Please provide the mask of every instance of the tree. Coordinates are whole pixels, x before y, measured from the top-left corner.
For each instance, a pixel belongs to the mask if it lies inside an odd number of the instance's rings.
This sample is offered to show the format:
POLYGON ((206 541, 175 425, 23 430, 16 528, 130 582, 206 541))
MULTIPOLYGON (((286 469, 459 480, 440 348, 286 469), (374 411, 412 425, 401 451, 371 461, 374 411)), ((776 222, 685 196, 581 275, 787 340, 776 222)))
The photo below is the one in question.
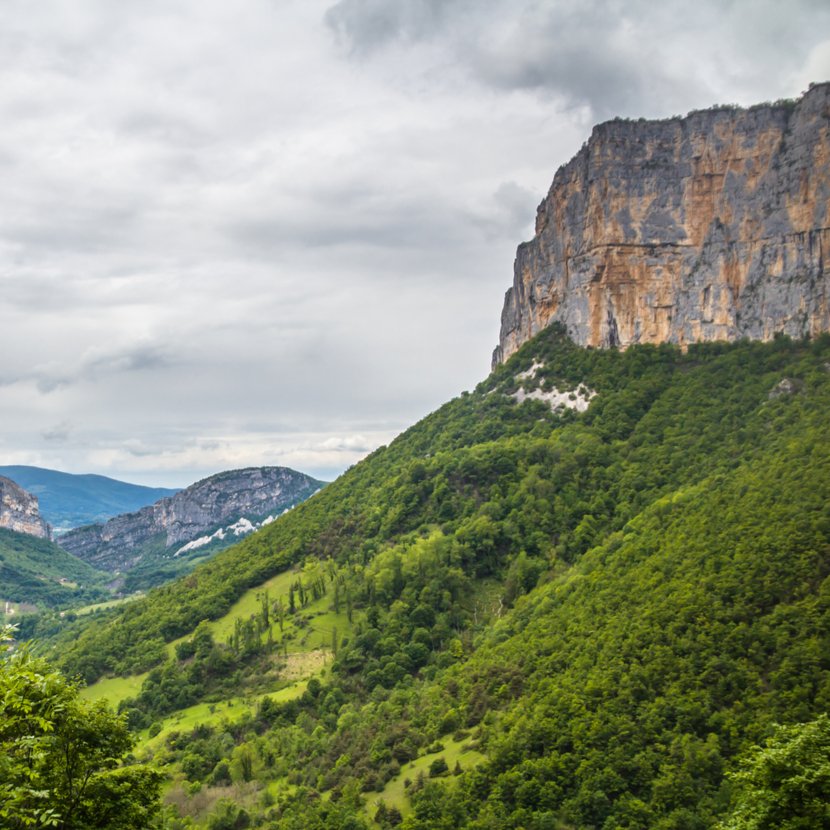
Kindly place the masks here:
POLYGON ((830 827, 830 719, 826 714, 811 722, 788 727, 780 727, 776 735, 768 740, 765 747, 754 747, 744 765, 730 776, 737 787, 737 796, 731 816, 720 825, 721 830, 816 830, 830 827))
MULTIPOLYGON (((67 830, 95 827, 104 830, 142 830, 151 826, 158 811, 161 774, 144 765, 122 766, 119 761, 133 746, 124 715, 115 715, 102 703, 89 703, 79 699, 77 687, 43 661, 35 658, 23 647, 0 662, 0 825, 9 830, 50 827, 67 830)), ((0 651, 7 652, 12 628, 0 629, 0 651)))
POLYGON ((448 772, 448 766, 444 757, 442 756, 430 762, 429 771, 430 777, 437 777, 447 772, 448 772))

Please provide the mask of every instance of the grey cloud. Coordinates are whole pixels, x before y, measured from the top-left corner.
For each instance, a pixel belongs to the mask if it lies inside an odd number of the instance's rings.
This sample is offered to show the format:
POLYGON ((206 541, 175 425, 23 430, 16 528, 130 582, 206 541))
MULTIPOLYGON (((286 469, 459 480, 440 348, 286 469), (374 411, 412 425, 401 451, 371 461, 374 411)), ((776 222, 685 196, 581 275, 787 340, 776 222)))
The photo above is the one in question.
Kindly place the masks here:
POLYGON ((359 55, 371 55, 387 45, 415 49, 426 42, 444 54, 442 69, 466 72, 484 86, 503 91, 520 90, 536 92, 573 107, 589 107, 595 120, 616 116, 665 115, 710 103, 724 86, 739 90, 744 103, 752 103, 756 88, 766 88, 771 96, 790 93, 788 85, 810 49, 830 26, 830 7, 817 0, 798 0, 785 4, 768 0, 735 0, 726 5, 717 0, 702 0, 694 6, 677 2, 655 4, 646 0, 562 0, 540 3, 533 0, 489 0, 483 4, 459 0, 431 3, 412 0, 391 4, 376 0, 341 0, 326 12, 326 24, 359 55))
POLYGON ((20 378, 17 382, 29 380, 33 380, 38 391, 43 394, 47 395, 72 384, 76 379, 66 375, 53 373, 47 370, 36 370, 32 377, 26 378, 20 378))
POLYGON ((408 204, 405 196, 398 204, 390 203, 387 210, 371 210, 334 212, 323 221, 310 215, 291 219, 284 217, 253 219, 230 229, 232 235, 250 249, 271 257, 288 244, 306 246, 310 248, 369 247, 377 249, 409 249, 422 250, 428 247, 437 248, 453 242, 465 230, 458 222, 462 216, 452 216, 444 205, 408 204))
POLYGON ((456 0, 400 0, 391 3, 386 0, 341 0, 325 12, 325 20, 328 26, 356 52, 362 53, 369 52, 399 38, 418 40, 428 37, 438 32, 446 18, 449 7, 457 4, 456 0))
POLYGON ((174 366, 176 362, 163 347, 155 345, 139 345, 139 346, 88 356, 72 364, 71 360, 55 361, 45 365, 37 365, 25 372, 8 375, 0 380, 0 385, 8 386, 24 383, 33 383, 39 392, 47 395, 82 382, 96 381, 104 377, 111 377, 127 373, 144 372, 154 372, 174 366))
POLYGON ((488 202, 469 212, 466 218, 467 223, 481 229, 488 238, 506 237, 516 241, 525 239, 532 231, 536 208, 541 199, 539 193, 528 189, 510 180, 499 185, 488 202))
POLYGON ((145 445, 134 441, 129 442, 124 442, 122 446, 127 453, 134 458, 148 458, 157 457, 163 452, 164 448, 157 445, 145 445))
POLYGON ((41 433, 43 440, 52 443, 64 443, 68 441, 71 433, 71 427, 68 422, 64 422, 46 430, 41 433))
POLYGON ((51 205, 44 205, 44 210, 27 221, 9 225, 0 232, 0 236, 19 245, 41 252, 49 251, 58 252, 101 252, 115 245, 123 244, 126 235, 136 222, 137 211, 122 204, 93 206, 73 204, 71 198, 62 204, 60 211, 51 205))
POLYGON ((162 347, 155 345, 143 345, 108 354, 93 357, 85 361, 80 370, 80 375, 84 377, 93 376, 101 372, 114 373, 156 370, 170 367, 174 362, 162 347))

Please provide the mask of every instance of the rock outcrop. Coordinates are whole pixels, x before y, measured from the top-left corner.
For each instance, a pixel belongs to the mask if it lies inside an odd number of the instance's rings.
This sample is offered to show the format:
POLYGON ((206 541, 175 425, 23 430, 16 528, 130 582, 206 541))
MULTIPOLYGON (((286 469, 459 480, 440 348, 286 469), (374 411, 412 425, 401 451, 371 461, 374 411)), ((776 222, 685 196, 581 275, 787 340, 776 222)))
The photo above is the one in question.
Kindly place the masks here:
POLYGON ((304 500, 322 487, 323 483, 307 475, 283 467, 263 467, 224 472, 202 480, 170 497, 164 498, 138 511, 117 516, 104 523, 78 528, 58 537, 58 544, 71 553, 99 568, 113 572, 129 570, 147 551, 148 546, 163 550, 172 549, 171 556, 181 547, 224 525, 248 519, 250 530, 254 530, 253 523, 278 514, 304 500))
POLYGON ((10 479, 0 476, 0 527, 40 538, 51 539, 51 529, 49 525, 40 515, 37 497, 26 491, 10 479))
POLYGON ((830 330, 830 83, 814 84, 801 99, 747 108, 721 107, 661 121, 612 121, 599 125, 575 157, 557 171, 549 193, 538 209, 535 238, 518 248, 513 286, 507 293, 502 314, 500 342, 493 355, 494 367, 547 325, 560 321, 577 344, 604 347, 663 342, 685 345, 698 341, 771 338, 778 332, 797 337, 830 330))

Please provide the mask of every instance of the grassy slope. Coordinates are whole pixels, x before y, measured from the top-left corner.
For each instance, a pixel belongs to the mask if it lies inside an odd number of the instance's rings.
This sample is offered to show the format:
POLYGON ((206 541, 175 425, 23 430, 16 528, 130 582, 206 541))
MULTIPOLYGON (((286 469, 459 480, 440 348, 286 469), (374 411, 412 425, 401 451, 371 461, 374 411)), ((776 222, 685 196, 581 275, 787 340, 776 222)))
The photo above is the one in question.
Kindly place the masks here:
MULTIPOLYGON (((215 725, 224 720, 233 721, 254 711, 258 702, 267 695, 277 702, 294 699, 302 694, 309 679, 320 674, 331 661, 332 630, 336 628, 339 637, 347 637, 353 629, 344 612, 338 614, 329 608, 329 598, 323 597, 308 604, 298 615, 286 618, 284 625, 287 655, 279 671, 272 676, 260 678, 269 688, 257 694, 218 702, 196 704, 177 710, 160 720, 162 731, 152 739, 148 738, 147 730, 143 731, 139 748, 156 746, 173 730, 192 729, 201 725, 215 725)), ((209 627, 215 641, 225 643, 231 639, 237 622, 249 619, 259 611, 263 595, 267 592, 272 601, 280 598, 287 607, 289 586, 299 575, 293 568, 269 580, 261 586, 246 592, 223 617, 211 622, 209 627)), ((82 689, 81 697, 91 700, 104 699, 114 706, 138 695, 149 672, 121 677, 106 677, 82 689)), ((180 638, 167 645, 168 658, 173 659, 176 647, 187 638, 180 638)))
POLYGON ((399 773, 387 782, 382 791, 376 796, 371 796, 368 800, 369 814, 373 815, 376 808, 382 801, 388 807, 396 807, 403 816, 409 815, 412 811, 409 793, 412 782, 416 782, 419 777, 429 777, 429 766, 438 758, 444 758, 449 771, 445 774, 444 780, 457 777, 456 764, 460 767, 462 772, 477 766, 485 760, 486 756, 476 750, 468 739, 456 740, 450 737, 444 737, 440 743, 441 749, 427 750, 423 755, 404 765, 399 773))

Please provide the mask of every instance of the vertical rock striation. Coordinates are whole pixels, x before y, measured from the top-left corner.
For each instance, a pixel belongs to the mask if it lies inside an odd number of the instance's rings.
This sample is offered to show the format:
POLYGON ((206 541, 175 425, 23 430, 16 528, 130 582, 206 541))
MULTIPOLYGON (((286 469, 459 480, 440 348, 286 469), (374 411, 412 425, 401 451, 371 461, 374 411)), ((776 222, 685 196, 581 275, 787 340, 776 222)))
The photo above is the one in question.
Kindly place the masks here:
POLYGON ((51 539, 51 529, 47 522, 40 516, 38 499, 11 480, 0 475, 0 527, 17 532, 47 539, 51 539))
POLYGON ((697 341, 771 338, 779 332, 795 337, 830 330, 830 83, 814 84, 800 100, 742 108, 716 108, 662 121, 611 121, 595 127, 590 138, 573 159, 557 171, 549 193, 538 209, 535 238, 517 249, 513 287, 506 293, 499 344, 493 355, 494 367, 550 323, 561 322, 577 344, 604 347, 667 341, 682 345, 697 341))

